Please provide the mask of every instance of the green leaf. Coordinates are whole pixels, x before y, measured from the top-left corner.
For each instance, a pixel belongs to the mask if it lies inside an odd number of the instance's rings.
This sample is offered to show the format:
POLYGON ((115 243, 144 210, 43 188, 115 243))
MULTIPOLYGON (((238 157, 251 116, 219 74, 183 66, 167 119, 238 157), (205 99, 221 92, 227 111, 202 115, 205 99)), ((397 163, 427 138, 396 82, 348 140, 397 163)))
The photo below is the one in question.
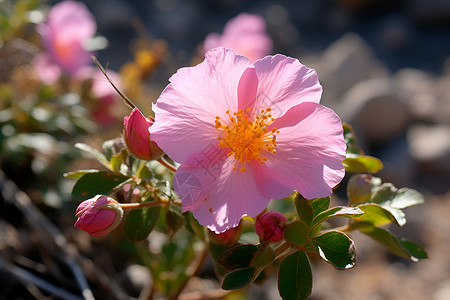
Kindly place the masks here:
POLYGON ((366 155, 363 155, 348 153, 346 158, 342 161, 345 168, 346 172, 361 173, 376 173, 383 169, 383 165, 382 161, 375 157, 370 156, 366 155))
POLYGON ((186 228, 192 233, 198 237, 203 240, 205 240, 205 227, 204 227, 199 223, 197 219, 194 218, 192 213, 193 212, 190 211, 183 213, 183 215, 185 219, 186 228))
POLYGON ((255 275, 255 273, 256 269, 252 267, 246 267, 248 268, 239 269, 231 272, 226 275, 225 276, 222 283, 222 289, 227 290, 234 290, 241 289, 247 286, 253 282, 255 275))
POLYGON ((331 218, 339 216, 351 218, 355 218, 364 214, 364 212, 358 208, 356 207, 351 207, 338 206, 331 208, 317 215, 314 219, 312 223, 312 227, 313 227, 331 218))
POLYGON ((166 214, 165 215, 165 221, 167 230, 167 234, 168 234, 170 239, 172 239, 173 235, 185 224, 185 222, 184 218, 171 210, 167 210, 166 214))
POLYGON ((308 240, 309 232, 309 227, 305 222, 301 220, 298 220, 291 223, 286 226, 283 233, 284 237, 285 240, 292 244, 300 246, 305 245, 308 240))
POLYGON ((358 147, 355 133, 351 125, 344 123, 343 125, 343 129, 344 139, 346 143, 347 146, 346 151, 347 153, 360 154, 364 154, 362 150, 358 147))
POLYGON ((278 273, 278 285, 280 296, 285 300, 307 300, 312 291, 312 274, 310 264, 306 252, 298 251, 283 259, 280 265, 278 273))
POLYGON ((412 189, 405 188, 397 189, 393 184, 389 183, 384 183, 375 189, 369 202, 378 204, 382 207, 390 212, 395 218, 398 225, 403 226, 406 222, 406 218, 405 214, 401 210, 401 209, 423 203, 424 202, 424 198, 422 194, 412 189))
POLYGON ((317 198, 310 200, 309 201, 310 204, 313 210, 313 215, 314 217, 321 213, 322 212, 328 209, 330 202, 330 197, 326 197, 324 198, 317 198))
POLYGON ((79 179, 80 178, 86 174, 91 173, 96 173, 100 172, 99 170, 95 169, 92 169, 88 170, 80 170, 64 173, 63 176, 69 178, 75 179, 79 179))
POLYGON ((258 250, 256 252, 250 264, 251 267, 264 267, 272 263, 275 259, 276 255, 273 249, 269 246, 260 246, 258 250))
POLYGON ((302 220, 308 225, 310 225, 312 221, 313 217, 313 209, 310 204, 308 200, 303 197, 300 193, 297 193, 297 194, 294 201, 296 206, 297 213, 301 220, 302 220))
POLYGON ((360 231, 364 233, 380 243, 396 255, 410 259, 412 261, 416 262, 420 259, 427 258, 427 255, 423 248, 416 244, 408 240, 400 238, 396 236, 389 231, 381 228, 375 227, 368 223, 364 223, 363 226, 359 226, 360 231))
POLYGON ((130 241, 137 242, 146 239, 150 233, 157 222, 160 214, 161 209, 160 205, 148 208, 136 209, 129 212, 127 216, 123 226, 125 235, 130 241))
POLYGON ((335 231, 328 231, 318 236, 313 238, 313 243, 318 253, 324 260, 332 265, 337 269, 342 270, 352 268, 356 263, 356 252, 354 244, 352 240, 345 234, 341 232, 335 231))
POLYGON ((86 173, 78 180, 74 186, 72 191, 72 195, 75 199, 80 200, 85 200, 93 197, 97 195, 109 195, 113 189, 130 179, 131 178, 118 173, 101 171, 94 173, 86 173))
POLYGON ((391 212, 385 209, 377 204, 362 204, 357 207, 365 213, 361 216, 354 219, 358 221, 368 222, 375 226, 382 226, 394 222, 398 224, 396 219, 391 213, 391 212))
POLYGON ((107 168, 111 170, 111 166, 109 162, 103 154, 97 150, 86 144, 82 143, 76 143, 74 146, 78 149, 90 154, 94 156, 97 160, 99 162, 107 168))
POLYGON ((224 268, 228 270, 232 270, 240 268, 246 268, 250 266, 250 264, 254 257, 258 249, 258 245, 247 244, 245 245, 238 245, 226 251, 218 258, 217 262, 224 268))
POLYGON ((119 172, 121 168, 122 163, 124 162, 127 156, 127 152, 124 150, 119 153, 115 155, 112 156, 110 162, 111 167, 115 172, 119 172))

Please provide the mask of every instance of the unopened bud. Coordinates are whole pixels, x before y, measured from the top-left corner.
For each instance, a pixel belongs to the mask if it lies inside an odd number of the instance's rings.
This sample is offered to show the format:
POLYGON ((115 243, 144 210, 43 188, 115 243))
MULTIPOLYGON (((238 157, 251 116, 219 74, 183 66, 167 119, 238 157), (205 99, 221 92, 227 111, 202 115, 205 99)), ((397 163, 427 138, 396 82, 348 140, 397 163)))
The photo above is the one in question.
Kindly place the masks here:
POLYGON ((219 234, 217 234, 212 231, 208 230, 209 237, 210 241, 216 244, 226 246, 233 246, 238 240, 242 232, 242 227, 240 223, 237 227, 233 228, 231 228, 219 234))
POLYGON ((366 202, 370 199, 372 192, 371 192, 373 184, 372 180, 374 177, 368 174, 358 174, 351 177, 348 183, 347 187, 347 191, 349 202, 353 204, 366 202))
POLYGON ((106 196, 98 195, 93 198, 82 202, 77 208, 75 217, 78 219, 73 227, 86 231, 92 236, 105 236, 113 230, 120 224, 123 217, 123 211, 119 203, 115 200, 106 196))
POLYGON ((147 118, 136 108, 134 108, 131 113, 130 116, 124 117, 124 136, 125 142, 129 151, 132 155, 144 160, 150 160, 159 158, 164 152, 159 148, 155 142, 151 141, 150 136, 149 128, 153 125, 153 121, 147 118))
POLYGON ((287 221, 286 217, 282 214, 278 212, 274 211, 268 211, 263 214, 257 218, 255 225, 255 231, 258 236, 262 242, 280 242, 283 238, 283 232, 287 221))

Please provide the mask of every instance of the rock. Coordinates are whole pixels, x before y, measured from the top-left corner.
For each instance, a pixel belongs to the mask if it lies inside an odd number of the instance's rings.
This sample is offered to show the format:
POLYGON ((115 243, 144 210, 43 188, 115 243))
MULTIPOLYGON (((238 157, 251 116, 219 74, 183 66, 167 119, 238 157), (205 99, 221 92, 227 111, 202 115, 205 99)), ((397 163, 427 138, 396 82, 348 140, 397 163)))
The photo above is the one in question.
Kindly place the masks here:
POLYGON ((352 86, 358 82, 365 79, 388 76, 389 72, 381 62, 375 58, 374 54, 370 47, 361 37, 356 34, 351 33, 345 35, 329 46, 323 54, 316 67, 320 80, 324 88, 322 99, 323 104, 334 108, 340 97, 352 86))
POLYGON ((414 117, 420 120, 429 120, 433 119, 436 111, 437 101, 435 93, 436 89, 435 78, 431 75, 421 70, 409 68, 398 70, 392 77, 401 99, 408 107, 414 117))
POLYGON ((450 125, 437 125, 431 126, 419 125, 415 125, 408 130, 408 140, 411 154, 413 158, 419 162, 426 164, 431 168, 437 172, 441 171, 450 172, 450 125))
POLYGON ((388 78, 380 78, 376 79, 369 79, 361 82, 352 87, 343 97, 336 111, 343 121, 347 122, 353 125, 360 141, 361 146, 364 148, 364 142, 373 145, 377 145, 386 143, 401 135, 406 129, 410 122, 411 116, 405 104, 400 101, 394 84, 388 78))

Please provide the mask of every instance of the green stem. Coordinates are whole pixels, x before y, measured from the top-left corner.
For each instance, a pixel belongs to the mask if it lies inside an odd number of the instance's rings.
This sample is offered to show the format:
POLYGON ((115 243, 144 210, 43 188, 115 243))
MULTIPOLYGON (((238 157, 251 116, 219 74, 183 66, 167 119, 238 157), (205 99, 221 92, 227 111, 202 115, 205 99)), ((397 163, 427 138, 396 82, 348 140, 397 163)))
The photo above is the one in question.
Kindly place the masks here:
POLYGON ((161 205, 167 205, 168 203, 167 201, 163 201, 159 200, 159 201, 148 202, 130 203, 121 203, 119 204, 122 209, 124 210, 141 209, 141 208, 157 206, 161 205))

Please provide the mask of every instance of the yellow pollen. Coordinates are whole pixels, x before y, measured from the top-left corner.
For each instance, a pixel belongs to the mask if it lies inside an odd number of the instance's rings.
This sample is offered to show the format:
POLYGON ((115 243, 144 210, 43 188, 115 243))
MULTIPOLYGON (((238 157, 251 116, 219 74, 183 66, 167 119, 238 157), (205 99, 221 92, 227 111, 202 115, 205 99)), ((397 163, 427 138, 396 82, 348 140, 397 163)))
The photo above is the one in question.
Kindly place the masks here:
POLYGON ((262 164, 268 160, 267 153, 276 153, 275 147, 277 146, 276 140, 276 136, 279 132, 276 128, 270 129, 266 128, 275 120, 270 113, 270 108, 260 110, 258 115, 251 115, 248 107, 244 110, 241 109, 232 113, 227 109, 228 120, 224 120, 219 117, 215 117, 215 128, 221 133, 217 138, 220 142, 217 144, 221 147, 229 149, 228 156, 233 156, 236 160, 233 171, 237 170, 239 165, 240 172, 246 172, 245 164, 254 159, 262 164))

